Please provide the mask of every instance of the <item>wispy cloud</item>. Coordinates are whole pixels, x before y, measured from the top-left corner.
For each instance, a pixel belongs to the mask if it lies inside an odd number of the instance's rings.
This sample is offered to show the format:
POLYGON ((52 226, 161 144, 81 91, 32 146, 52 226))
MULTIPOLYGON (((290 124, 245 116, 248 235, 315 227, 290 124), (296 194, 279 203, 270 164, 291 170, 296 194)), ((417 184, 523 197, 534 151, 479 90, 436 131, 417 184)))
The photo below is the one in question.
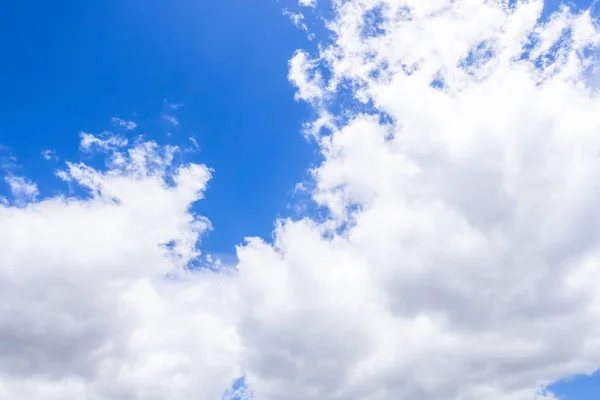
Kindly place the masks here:
POLYGON ((311 7, 313 8, 317 6, 317 0, 299 0, 298 3, 301 6, 307 7, 311 7))
POLYGON ((54 150, 46 149, 41 152, 42 157, 46 160, 50 161, 51 160, 58 160, 58 156, 56 154, 54 150))
POLYGON ((292 12, 286 9, 284 11, 283 9, 283 14, 289 17, 293 24, 304 31, 308 34, 308 38, 309 40, 313 40, 314 38, 314 34, 309 32, 309 28, 308 27, 304 21, 304 16, 302 13, 292 12))
POLYGON ((0 168, 6 171, 13 171, 20 168, 17 158, 13 155, 10 148, 0 144, 0 168))
POLYGON ((178 126, 179 124, 179 120, 174 116, 170 114, 166 114, 166 113, 162 115, 162 118, 169 123, 174 126, 178 126))
POLYGON ((111 117, 111 122, 114 126, 125 129, 126 130, 134 130, 137 126, 137 125, 134 121, 130 121, 122 119, 117 117, 113 117, 112 119, 111 117))
POLYGON ((33 182, 23 177, 17 176, 8 176, 4 179, 10 187, 10 189, 13 195, 18 202, 22 202, 31 201, 35 199, 39 193, 37 185, 33 182))
POLYGON ((197 140, 193 137, 189 137, 189 139, 193 146, 196 151, 200 150, 199 144, 198 144, 197 140))
POLYGON ((183 103, 174 103, 170 102, 166 97, 163 101, 164 105, 165 108, 176 111, 177 110, 181 109, 184 105, 183 103))
POLYGON ((128 140, 119 136, 114 135, 110 132, 105 133, 99 137, 92 134, 81 131, 80 134, 81 141, 80 142, 80 150, 86 152, 90 151, 94 148, 100 149, 105 151, 112 150, 117 148, 126 146, 128 144, 128 140))

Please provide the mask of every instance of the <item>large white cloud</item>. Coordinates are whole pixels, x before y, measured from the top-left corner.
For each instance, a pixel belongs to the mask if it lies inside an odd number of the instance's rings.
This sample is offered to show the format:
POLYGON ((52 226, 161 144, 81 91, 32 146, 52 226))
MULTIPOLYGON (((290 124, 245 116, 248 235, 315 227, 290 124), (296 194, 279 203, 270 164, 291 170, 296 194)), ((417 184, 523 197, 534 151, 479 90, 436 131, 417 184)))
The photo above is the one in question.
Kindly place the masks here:
POLYGON ((577 373, 591 372, 600 366, 600 186, 600 98, 588 80, 600 36, 588 12, 575 13, 564 7, 546 22, 541 22, 542 2, 416 0, 412 1, 351 0, 334 2, 335 18, 328 24, 335 37, 314 56, 299 51, 290 64, 290 78, 298 87, 297 96, 313 104, 321 115, 312 128, 326 159, 314 171, 314 200, 331 212, 328 221, 283 222, 276 232, 274 247, 255 242, 240 250, 240 283, 246 303, 239 335, 248 350, 242 362, 259 397, 270 399, 530 399, 547 396, 542 389, 551 382, 577 373))
POLYGON ((312 195, 328 217, 278 222, 271 244, 255 237, 239 248, 237 270, 187 272, 185 265, 198 255, 197 239, 211 224, 191 211, 190 205, 201 197, 211 173, 205 166, 174 162, 175 149, 140 141, 131 145, 121 138, 82 135, 82 150, 106 152, 109 161, 106 171, 71 163, 58 176, 90 190, 87 199, 51 198, 0 206, 0 284, 4 299, 0 308, 0 399, 217 399, 235 376, 244 373, 258 400, 385 399, 529 400, 553 397, 542 389, 552 381, 600 368, 600 154, 600 98, 592 77, 600 34, 589 14, 564 9, 546 22, 539 22, 543 3, 472 0, 334 0, 334 16, 328 25, 335 36, 314 55, 299 51, 290 64, 290 79, 298 88, 297 97, 312 103, 320 116, 309 128, 322 150, 323 162, 313 170, 312 195))
POLYGON ((129 148, 120 148, 126 144, 110 137, 103 140, 85 133, 81 138, 87 152, 95 148, 109 151, 107 170, 98 170, 82 164, 69 164, 59 177, 90 190, 87 199, 57 197, 15 206, 0 206, 0 290, 3 296, 0 311, 0 399, 182 399, 198 392, 202 398, 218 398, 236 375, 235 358, 239 344, 233 328, 234 314, 227 302, 235 298, 228 289, 228 276, 209 272, 191 274, 183 267, 197 255, 196 240, 209 226, 208 220, 190 213, 190 204, 201 197, 210 176, 208 169, 201 165, 179 165, 172 160, 176 148, 162 148, 151 142, 139 141, 129 148))

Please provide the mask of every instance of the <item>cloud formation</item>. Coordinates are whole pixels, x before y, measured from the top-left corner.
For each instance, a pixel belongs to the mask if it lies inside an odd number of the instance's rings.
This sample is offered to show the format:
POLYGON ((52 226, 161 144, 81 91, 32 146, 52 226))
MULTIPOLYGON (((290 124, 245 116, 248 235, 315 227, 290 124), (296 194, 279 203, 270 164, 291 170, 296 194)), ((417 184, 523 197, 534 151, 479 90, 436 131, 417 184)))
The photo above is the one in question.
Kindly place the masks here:
POLYGON ((597 230, 600 196, 597 178, 600 174, 600 98, 586 79, 586 70, 596 62, 593 49, 600 43, 598 28, 588 12, 576 13, 564 7, 546 22, 541 22, 542 2, 412 0, 401 1, 353 0, 334 2, 335 18, 328 23, 335 39, 314 56, 300 50, 290 63, 290 79, 297 87, 297 97, 313 104, 321 116, 308 129, 318 139, 325 161, 313 170, 314 200, 330 213, 327 221, 281 221, 272 246, 255 240, 240 250, 240 283, 245 301, 240 334, 247 351, 242 361, 250 382, 259 397, 267 399, 519 399, 552 398, 543 388, 559 378, 595 371, 600 364, 599 234, 597 230))
MULTIPOLYGON (((126 148, 108 147, 108 170, 101 171, 81 163, 69 163, 58 175, 89 192, 86 199, 59 197, 41 199, 19 208, 0 204, 0 249, 2 254, 0 285, 3 295, 0 319, 0 399, 188 399, 191 393, 201 393, 203 398, 218 398, 234 377, 238 342, 233 328, 235 320, 226 302, 236 296, 227 294, 228 276, 209 272, 192 273, 184 267, 198 255, 197 240, 211 226, 206 219, 190 212, 190 204, 201 198, 210 174, 206 166, 195 164, 179 165, 173 161, 174 148, 161 147, 154 143, 140 141, 126 148)), ((10 184, 20 192, 31 194, 28 181, 12 179, 10 184)), ((104 138, 104 142, 119 142, 113 138, 104 138)))
POLYGON ((41 151, 41 154, 44 159, 48 161, 53 161, 51 160, 57 161, 58 159, 58 157, 56 155, 54 150, 46 149, 45 149, 41 151))
POLYGON ((179 121, 175 116, 168 114, 164 114, 163 113, 162 118, 170 124, 174 126, 178 126, 179 125, 179 121))
MULTIPOLYGON (((126 138, 114 135, 110 132, 106 132, 99 136, 84 132, 80 132, 81 139, 79 149, 84 152, 87 152, 99 150, 106 151, 116 150, 123 147, 127 146, 128 142, 126 138)), ((121 154, 116 152, 113 154, 121 154)))
POLYGON ((238 265, 197 270, 185 267, 199 256, 198 239, 211 226, 207 219, 193 213, 191 205, 202 197, 211 173, 206 166, 176 162, 178 149, 139 140, 132 144, 119 137, 82 134, 82 151, 101 151, 107 158, 106 171, 70 161, 58 176, 88 191, 85 198, 52 197, 32 200, 22 207, 0 204, 0 287, 5 298, 0 311, 0 399, 216 399, 242 373, 253 394, 239 385, 224 395, 267 400, 376 400, 401 399, 516 400, 553 399, 544 386, 564 377, 596 370, 600 365, 600 189, 596 181, 600 173, 600 97, 588 78, 600 40, 599 28, 587 12, 576 13, 565 7, 547 21, 540 21, 542 1, 438 0, 336 0, 329 25, 334 39, 323 42, 317 55, 299 50, 290 62, 290 80, 297 88, 297 99, 308 101, 319 115, 307 128, 320 147, 324 161, 312 170, 312 196, 327 217, 277 221, 272 242, 253 237, 237 249, 238 265))
POLYGON ((298 4, 301 6, 308 7, 316 7, 317 5, 317 0, 298 0, 298 4))
POLYGON ((137 126, 137 124, 133 121, 124 120, 120 118, 114 117, 112 118, 111 119, 111 123, 115 126, 121 128, 125 130, 134 130, 137 126))
POLYGON ((4 181, 9 185, 11 192, 15 199, 19 202, 29 201, 34 200, 39 193, 37 186, 35 183, 23 177, 17 176, 7 176, 4 181))

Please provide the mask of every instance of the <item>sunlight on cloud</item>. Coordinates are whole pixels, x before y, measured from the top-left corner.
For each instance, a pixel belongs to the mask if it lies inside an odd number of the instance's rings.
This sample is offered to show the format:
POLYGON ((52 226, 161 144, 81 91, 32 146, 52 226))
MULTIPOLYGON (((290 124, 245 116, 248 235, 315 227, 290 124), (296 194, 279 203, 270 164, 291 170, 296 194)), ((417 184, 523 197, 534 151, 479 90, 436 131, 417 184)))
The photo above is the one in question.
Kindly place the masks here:
MULTIPOLYGON (((0 288, 5 297, 0 312, 0 399, 137 399, 386 400, 390 399, 525 400, 555 399, 546 387, 553 382, 600 368, 600 186, 600 96, 590 83, 588 72, 600 40, 600 31, 588 12, 575 13, 566 8, 541 23, 542 1, 459 0, 335 0, 333 18, 327 23, 334 40, 323 38, 318 55, 299 50, 290 62, 289 80, 297 87, 297 98, 311 103, 318 115, 307 130, 317 141, 323 157, 306 186, 327 217, 277 221, 271 242, 253 237, 237 249, 237 268, 187 268, 199 256, 198 240, 211 224, 190 207, 203 196, 211 173, 205 165, 177 162, 178 148, 119 136, 81 133, 81 150, 106 156, 106 169, 68 161, 56 175, 88 192, 87 198, 31 197, 18 207, 0 201, 0 288)), ((14 187, 36 185, 23 177, 14 187)))
POLYGON ((242 362, 249 382, 259 399, 516 399, 553 398, 543 387, 554 381, 578 373, 589 373, 600 367, 599 223, 600 99, 586 84, 585 72, 592 60, 588 54, 599 45, 600 35, 588 12, 576 14, 565 7, 543 24, 539 22, 543 4, 539 0, 515 3, 477 0, 386 1, 354 0, 334 2, 335 17, 329 24, 335 39, 312 56, 299 51, 290 64, 290 79, 297 87, 297 97, 309 101, 319 112, 317 136, 325 161, 314 170, 314 200, 331 213, 328 221, 282 221, 276 231, 274 246, 255 240, 239 251, 240 286, 245 300, 240 335, 247 350, 242 362))
MULTIPOLYGON (((139 141, 132 146, 100 147, 110 160, 108 170, 98 170, 82 163, 67 163, 67 168, 58 172, 61 178, 77 184, 89 192, 89 199, 54 197, 31 202, 22 209, 0 204, 0 245, 2 256, 0 280, 4 304, 0 309, 0 369, 0 399, 113 399, 150 398, 173 399, 189 398, 191 393, 201 393, 203 398, 217 399, 235 376, 235 357, 239 345, 233 327, 234 317, 226 302, 234 298, 228 276, 206 271, 193 273, 186 269, 187 262, 200 255, 196 247, 199 236, 210 227, 208 220, 191 212, 190 205, 201 197, 210 176, 207 167, 197 164, 178 164, 173 161, 174 147, 159 147, 156 143, 139 141)), ((13 192, 33 194, 35 186, 24 179, 10 178, 13 192)), ((119 138, 82 136, 82 143, 121 143, 119 138)))

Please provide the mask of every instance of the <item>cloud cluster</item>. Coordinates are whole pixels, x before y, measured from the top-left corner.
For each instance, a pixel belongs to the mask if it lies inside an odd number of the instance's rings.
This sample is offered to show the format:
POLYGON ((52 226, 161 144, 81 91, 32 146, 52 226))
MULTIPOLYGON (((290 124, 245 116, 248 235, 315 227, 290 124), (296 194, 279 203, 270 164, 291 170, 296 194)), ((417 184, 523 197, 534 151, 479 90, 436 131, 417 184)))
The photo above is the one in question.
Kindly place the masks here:
POLYGON ((313 199, 326 217, 278 221, 271 242, 254 237, 238 248, 236 268, 192 271, 185 267, 199 255, 197 240, 210 222, 192 212, 191 205, 201 198, 211 174, 205 166, 174 162, 177 149, 141 141, 130 144, 121 138, 82 135, 82 150, 105 152, 108 168, 102 171, 80 163, 68 163, 58 176, 87 190, 87 198, 45 197, 18 207, 0 204, 0 285, 4 298, 0 311, 0 399, 216 399, 242 373, 253 393, 238 384, 224 396, 269 400, 376 400, 399 399, 516 400, 553 399, 544 386, 563 377, 595 371, 600 365, 600 165, 600 97, 589 78, 600 41, 600 31, 588 12, 576 13, 565 7, 546 21, 541 21, 542 1, 462 0, 336 0, 328 26, 334 38, 321 44, 318 55, 299 51, 290 62, 290 81, 297 86, 297 98, 311 102, 319 117, 306 127, 318 143, 324 159, 312 172, 313 199))
POLYGON ((543 389, 548 383, 578 373, 590 373, 600 366, 600 235, 598 231, 600 195, 600 98, 587 79, 600 39, 598 28, 588 12, 576 13, 564 7, 547 21, 541 21, 542 1, 351 0, 334 2, 335 16, 329 23, 334 39, 314 56, 300 51, 290 63, 290 79, 298 87, 297 96, 313 104, 321 116, 308 129, 318 139, 325 161, 314 170, 314 200, 328 211, 327 221, 283 221, 277 229, 273 246, 255 240, 240 251, 240 282, 245 303, 240 334, 247 351, 242 361, 252 387, 264 399, 519 399, 551 398, 543 389))
MULTIPOLYGON (((58 176, 87 190, 88 198, 46 198, 20 207, 0 206, 0 286, 3 296, 0 317, 0 399, 188 399, 192 393, 201 393, 203 398, 218 398, 236 375, 235 360, 239 345, 233 328, 235 319, 226 302, 236 296, 229 294, 227 276, 212 272, 192 273, 185 268, 188 262, 198 256, 197 239, 210 225, 206 219, 190 212, 190 204, 201 198, 211 173, 202 164, 177 165, 173 160, 173 148, 162 148, 152 142, 139 141, 126 149, 109 147, 109 169, 101 171, 80 163, 70 163, 58 176)), ((118 142, 113 138, 101 139, 87 135, 82 137, 83 143, 118 142)), ((30 183, 13 179, 10 184, 25 193, 30 183)))

